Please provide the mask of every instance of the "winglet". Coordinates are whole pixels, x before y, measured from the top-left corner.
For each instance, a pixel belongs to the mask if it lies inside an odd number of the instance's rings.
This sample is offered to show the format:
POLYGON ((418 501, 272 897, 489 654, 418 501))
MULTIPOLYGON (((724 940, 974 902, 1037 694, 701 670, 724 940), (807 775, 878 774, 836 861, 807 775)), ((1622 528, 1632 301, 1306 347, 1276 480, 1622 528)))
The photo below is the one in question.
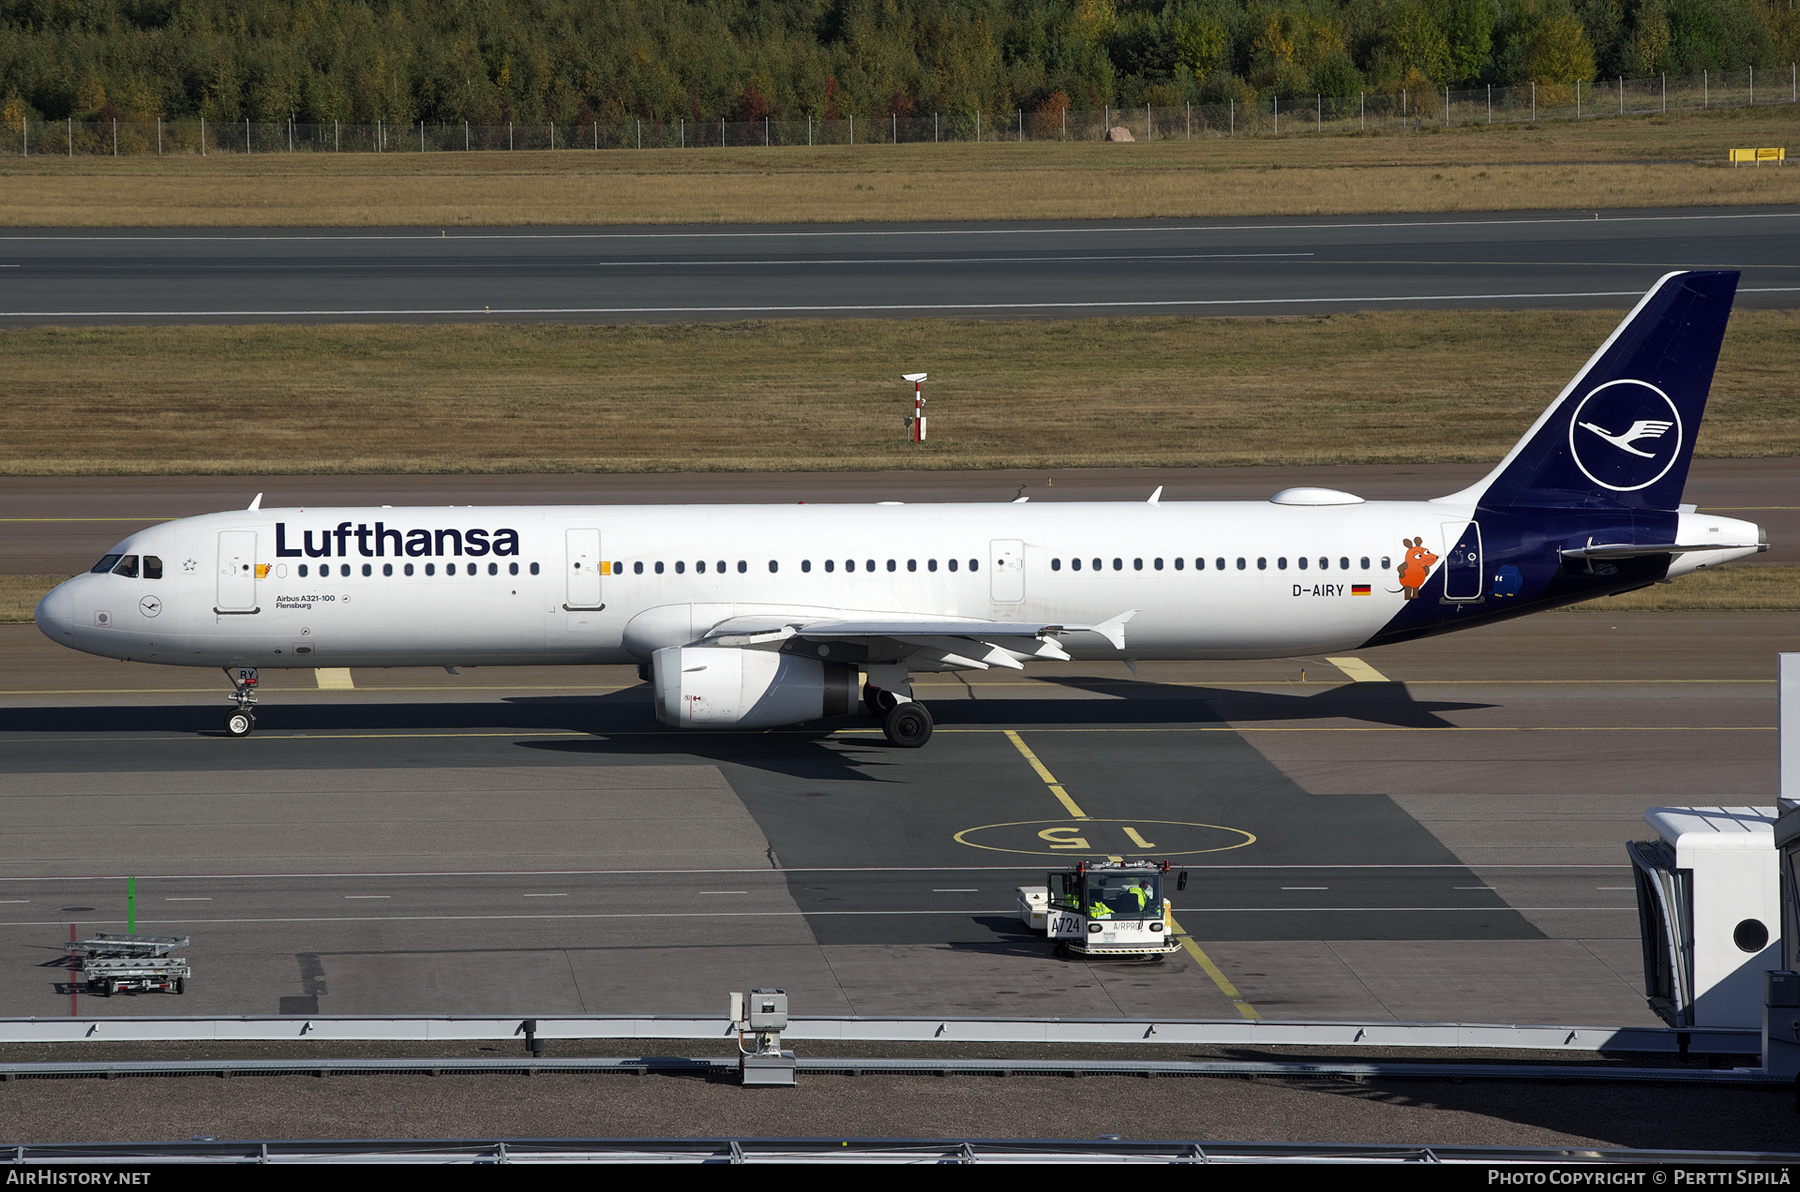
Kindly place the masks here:
POLYGON ((1148 504, 1154 505, 1159 504, 1160 498, 1163 492, 1163 486, 1158 486, 1148 499, 1148 504))
POLYGON ((248 506, 248 511, 260 511, 260 503, 263 497, 263 493, 259 492, 248 506))
POLYGON ((1136 616, 1139 610, 1133 609, 1092 627, 1092 631, 1104 637, 1114 649, 1122 651, 1125 647, 1124 626, 1136 616))

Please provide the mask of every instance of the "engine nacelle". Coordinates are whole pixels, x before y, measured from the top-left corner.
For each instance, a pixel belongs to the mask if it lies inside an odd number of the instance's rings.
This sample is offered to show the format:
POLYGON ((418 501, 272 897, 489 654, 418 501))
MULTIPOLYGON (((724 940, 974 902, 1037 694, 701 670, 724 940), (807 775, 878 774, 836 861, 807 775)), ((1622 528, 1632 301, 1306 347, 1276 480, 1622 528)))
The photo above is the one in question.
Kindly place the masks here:
POLYGON ((673 647, 654 651, 652 660, 656 715, 662 723, 677 727, 762 728, 790 725, 848 713, 859 700, 857 668, 846 664, 762 650, 721 647, 673 647))

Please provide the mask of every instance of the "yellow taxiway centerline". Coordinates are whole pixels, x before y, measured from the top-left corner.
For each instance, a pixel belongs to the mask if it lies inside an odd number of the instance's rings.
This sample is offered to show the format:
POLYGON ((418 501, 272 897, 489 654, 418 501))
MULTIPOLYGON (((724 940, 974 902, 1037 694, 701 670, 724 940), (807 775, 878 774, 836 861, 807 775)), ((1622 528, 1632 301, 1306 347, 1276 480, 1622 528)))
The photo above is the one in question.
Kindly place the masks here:
MULTIPOLYGON (((1261 1017, 1252 1005, 1244 1000, 1234 985, 1191 937, 1171 918, 1170 927, 1176 934, 1183 949, 1197 964, 1245 1018, 1255 1020, 1261 1017)), ((1006 729, 1003 733, 1036 772, 1063 806, 1075 819, 1090 818, 1081 809, 1032 750, 1025 744, 1016 730, 1006 729)))

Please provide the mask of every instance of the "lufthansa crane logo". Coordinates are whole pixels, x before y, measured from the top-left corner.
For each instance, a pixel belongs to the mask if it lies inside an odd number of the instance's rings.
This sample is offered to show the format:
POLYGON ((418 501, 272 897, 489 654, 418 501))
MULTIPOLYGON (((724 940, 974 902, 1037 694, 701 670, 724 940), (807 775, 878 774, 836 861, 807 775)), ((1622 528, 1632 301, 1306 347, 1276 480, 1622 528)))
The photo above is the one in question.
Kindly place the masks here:
POLYGON ((1678 409, 1666 393, 1655 386, 1637 379, 1619 379, 1594 388, 1577 404, 1569 424, 1569 443, 1573 459, 1584 475, 1600 487, 1616 492, 1630 492, 1644 489, 1664 477, 1681 454, 1683 430, 1678 409))

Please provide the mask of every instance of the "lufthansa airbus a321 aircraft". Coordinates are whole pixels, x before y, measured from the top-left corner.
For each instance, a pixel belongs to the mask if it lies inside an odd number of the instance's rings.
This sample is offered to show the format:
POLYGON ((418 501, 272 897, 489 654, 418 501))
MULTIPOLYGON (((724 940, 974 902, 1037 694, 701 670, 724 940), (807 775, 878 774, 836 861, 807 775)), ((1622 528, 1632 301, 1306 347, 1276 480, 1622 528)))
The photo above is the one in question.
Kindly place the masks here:
POLYGON ((41 601, 35 622, 52 640, 89 653, 152 664, 223 667, 236 686, 226 732, 251 732, 257 668, 638 664, 664 724, 697 728, 767 728, 847 715, 861 703, 896 745, 922 746, 933 722, 909 685, 913 673, 1024 666, 1035 660, 1229 659, 1291 656, 1398 642, 1646 586, 1768 549, 1757 524, 1699 513, 1680 500, 1738 279, 1735 272, 1678 272, 1662 277, 1486 479, 1434 501, 1375 502, 1324 488, 1293 488, 1258 502, 1148 503, 329 508, 249 509, 183 519, 136 532, 41 601))

